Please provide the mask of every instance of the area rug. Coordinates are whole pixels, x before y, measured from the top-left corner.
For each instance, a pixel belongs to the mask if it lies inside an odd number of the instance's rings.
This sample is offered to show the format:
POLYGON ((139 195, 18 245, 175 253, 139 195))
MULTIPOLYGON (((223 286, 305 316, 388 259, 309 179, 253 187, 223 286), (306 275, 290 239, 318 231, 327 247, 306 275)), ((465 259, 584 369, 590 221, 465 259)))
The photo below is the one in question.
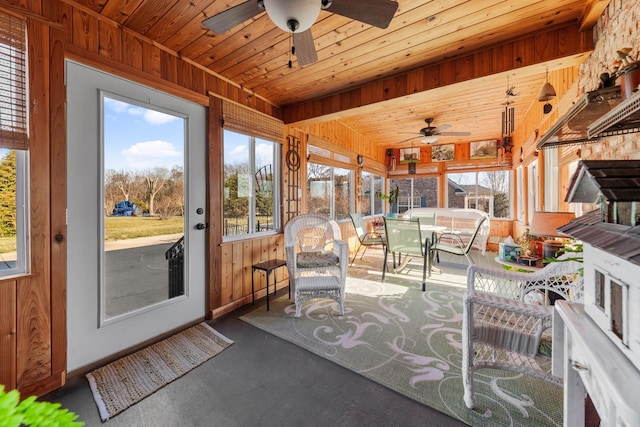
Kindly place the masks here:
POLYGON ((102 420, 106 421, 136 403, 215 356, 234 343, 216 331, 205 323, 201 323, 150 346, 95 370, 86 375, 88 380, 102 420))
POLYGON ((460 284, 460 277, 448 274, 435 275, 442 284, 428 283, 426 292, 421 292, 420 280, 408 280, 406 276, 389 274, 385 283, 381 283, 379 274, 373 270, 364 278, 348 278, 344 317, 339 317, 337 304, 330 300, 318 299, 305 303, 301 318, 294 318, 295 307, 286 295, 275 299, 268 313, 264 308, 257 309, 241 317, 246 322, 315 353, 422 403, 473 426, 562 426, 562 388, 532 377, 507 371, 482 369, 475 373, 477 408, 471 411, 464 405, 461 369, 462 359, 461 334, 464 286, 460 284))

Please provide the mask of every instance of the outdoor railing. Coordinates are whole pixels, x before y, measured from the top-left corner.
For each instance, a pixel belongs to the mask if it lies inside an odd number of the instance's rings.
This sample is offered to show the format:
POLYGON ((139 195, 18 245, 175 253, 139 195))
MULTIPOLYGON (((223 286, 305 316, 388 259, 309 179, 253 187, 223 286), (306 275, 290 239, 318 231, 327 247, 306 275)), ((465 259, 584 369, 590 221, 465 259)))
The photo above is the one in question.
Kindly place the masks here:
POLYGON ((184 294, 184 235, 179 240, 170 247, 165 253, 165 257, 168 261, 169 297, 170 298, 176 297, 184 294))

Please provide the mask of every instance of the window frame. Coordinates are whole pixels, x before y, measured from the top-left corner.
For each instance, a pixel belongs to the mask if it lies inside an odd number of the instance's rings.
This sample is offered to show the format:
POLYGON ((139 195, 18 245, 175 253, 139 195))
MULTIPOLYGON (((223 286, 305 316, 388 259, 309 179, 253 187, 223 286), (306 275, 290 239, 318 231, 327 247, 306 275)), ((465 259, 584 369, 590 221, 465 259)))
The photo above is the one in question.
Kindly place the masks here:
MULTIPOLYGON (((489 216, 491 220, 498 220, 513 221, 515 216, 514 213, 514 171, 505 169, 492 169, 490 170, 470 170, 450 172, 445 173, 445 178, 448 184, 450 175, 473 174, 475 175, 475 184, 468 184, 471 185, 482 185, 478 182, 479 178, 479 174, 483 173, 506 172, 509 178, 509 187, 507 192, 508 196, 508 203, 509 215, 505 217, 496 217, 494 211, 495 205, 489 205, 489 212, 486 212, 489 216)), ((475 200, 475 206, 478 206, 478 200, 486 199, 486 197, 469 195, 471 196, 465 197, 465 208, 469 208, 469 203, 471 200, 475 200)), ((445 205, 449 208, 449 191, 445 191, 445 205)), ((467 185, 465 184, 457 184, 460 185, 467 185)))
POLYGON ((15 151, 16 213, 15 223, 16 233, 16 262, 14 267, 0 270, 0 279, 30 274, 31 270, 31 255, 30 251, 31 235, 30 210, 30 194, 29 109, 28 103, 29 97, 27 25, 26 20, 4 12, 0 11, 0 75, 4 78, 0 90, 0 148, 8 152, 15 151))
POLYGON ((385 177, 374 172, 366 170, 361 170, 360 174, 361 186, 361 190, 360 192, 361 200, 360 210, 364 217, 371 217, 384 215, 384 205, 381 199, 375 195, 377 191, 384 191, 385 183, 385 177), (369 197, 369 213, 365 215, 363 211, 362 201, 364 184, 364 177, 365 173, 368 177, 370 194, 369 197), (378 178, 380 186, 376 189, 376 178, 378 178), (378 211, 375 210, 377 206, 378 211))
POLYGON ((29 150, 7 149, 10 151, 15 151, 16 155, 16 251, 16 263, 14 267, 4 269, 0 269, 0 279, 3 279, 28 274, 30 273, 31 262, 30 257, 30 220, 29 197, 30 182, 29 167, 29 150))
MULTIPOLYGON (((223 129, 223 154, 224 152, 225 136, 226 132, 230 132, 247 138, 249 150, 248 160, 249 168, 249 175, 254 178, 257 171, 255 162, 256 156, 256 145, 261 141, 267 141, 272 143, 274 148, 273 153, 272 176, 273 206, 272 204, 273 218, 273 228, 262 231, 256 231, 256 190, 257 186, 254 179, 249 179, 249 202, 247 222, 247 233, 241 233, 230 235, 225 234, 225 227, 223 226, 222 235, 223 242, 227 242, 256 237, 271 235, 279 233, 282 227, 282 223, 280 207, 281 189, 281 181, 282 169, 281 165, 282 149, 282 144, 265 137, 251 135, 232 129, 223 129)), ((224 226, 225 217, 224 204, 225 199, 224 192, 224 184, 225 176, 223 170, 223 180, 222 184, 223 194, 223 199, 222 222, 224 226)), ((223 168, 226 163, 223 159, 223 168)))
POLYGON ((336 192, 335 169, 345 170, 349 172, 349 181, 350 191, 348 192, 349 196, 349 212, 354 212, 355 198, 354 184, 355 182, 355 170, 344 166, 332 165, 315 160, 307 162, 306 174, 307 186, 305 187, 307 206, 305 211, 309 212, 308 200, 310 196, 310 190, 309 185, 310 181, 309 176, 309 169, 310 165, 320 165, 329 169, 329 186, 330 190, 329 199, 329 213, 327 216, 331 219, 339 223, 349 221, 348 212, 344 218, 336 219, 336 207, 335 198, 336 192))

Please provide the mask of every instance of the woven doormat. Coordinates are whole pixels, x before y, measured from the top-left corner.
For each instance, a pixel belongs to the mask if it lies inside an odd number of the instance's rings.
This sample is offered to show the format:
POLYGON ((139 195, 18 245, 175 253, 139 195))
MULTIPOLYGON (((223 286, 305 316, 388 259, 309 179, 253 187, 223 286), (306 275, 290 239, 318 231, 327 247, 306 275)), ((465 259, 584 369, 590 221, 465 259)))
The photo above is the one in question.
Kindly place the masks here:
POLYGON ((86 374, 102 420, 105 421, 123 411, 221 352, 234 343, 216 331, 205 323, 201 323, 171 337, 86 374))

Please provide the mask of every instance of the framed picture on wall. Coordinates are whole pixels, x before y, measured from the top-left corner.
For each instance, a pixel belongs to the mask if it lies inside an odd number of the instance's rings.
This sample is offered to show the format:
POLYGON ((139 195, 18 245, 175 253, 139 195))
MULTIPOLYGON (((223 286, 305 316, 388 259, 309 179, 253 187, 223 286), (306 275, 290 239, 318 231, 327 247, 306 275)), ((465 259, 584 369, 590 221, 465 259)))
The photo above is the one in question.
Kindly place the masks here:
POLYGON ((454 159, 455 149, 455 144, 445 144, 443 145, 432 145, 432 161, 450 161, 454 159))
POLYGON ((412 163, 416 163, 420 161, 420 147, 414 147, 410 148, 400 148, 400 164, 412 163))
POLYGON ((497 158, 497 140, 486 140, 484 141, 476 141, 470 143, 470 159, 478 159, 497 158))

